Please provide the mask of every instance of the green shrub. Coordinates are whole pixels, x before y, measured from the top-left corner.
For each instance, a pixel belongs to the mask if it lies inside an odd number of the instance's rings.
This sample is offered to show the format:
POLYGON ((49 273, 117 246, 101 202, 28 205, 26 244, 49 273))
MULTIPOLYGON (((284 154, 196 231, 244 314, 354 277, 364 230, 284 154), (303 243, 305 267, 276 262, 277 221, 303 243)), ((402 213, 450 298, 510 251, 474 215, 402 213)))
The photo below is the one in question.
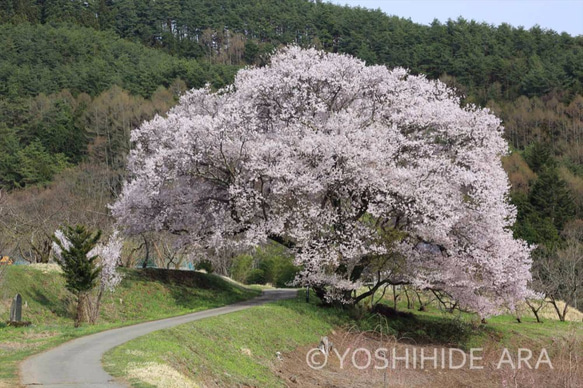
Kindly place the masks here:
POLYGON ((230 274, 233 279, 242 283, 246 283, 247 277, 252 269, 253 263, 253 256, 249 255, 238 255, 234 260, 230 270, 230 274))
POLYGON ((102 269, 96 265, 97 255, 90 254, 96 246, 101 236, 101 231, 93 232, 82 225, 78 225, 74 227, 66 226, 61 229, 56 231, 52 239, 56 245, 55 252, 55 257, 57 262, 63 271, 63 275, 66 281, 66 288, 77 297, 77 304, 75 320, 75 328, 88 319, 95 323, 87 316, 86 312, 90 302, 90 292, 97 284, 102 269))
POLYGON ((201 269, 206 271, 206 272, 210 274, 214 272, 214 269, 211 261, 207 260, 203 260, 199 262, 197 266, 199 270, 201 269))
POLYGON ((247 284, 266 284, 266 280, 265 273, 262 269, 254 269, 249 272, 246 281, 247 284))
POLYGON ((288 287, 295 278, 298 271, 298 268, 290 262, 285 262, 280 265, 275 283, 274 284, 278 287, 288 287))
POLYGON ((230 274, 233 279, 246 284, 265 284, 269 283, 279 287, 286 287, 296 276, 298 268, 292 264, 294 257, 286 248, 279 244, 275 243, 270 243, 257 248, 250 254, 236 256, 230 269, 230 274), (262 275, 258 278, 260 270, 262 275))
POLYGON ((279 244, 272 242, 256 249, 254 256, 257 262, 257 267, 265 271, 266 282, 276 285, 278 287, 284 287, 295 278, 298 268, 293 265, 294 255, 286 248, 279 244))

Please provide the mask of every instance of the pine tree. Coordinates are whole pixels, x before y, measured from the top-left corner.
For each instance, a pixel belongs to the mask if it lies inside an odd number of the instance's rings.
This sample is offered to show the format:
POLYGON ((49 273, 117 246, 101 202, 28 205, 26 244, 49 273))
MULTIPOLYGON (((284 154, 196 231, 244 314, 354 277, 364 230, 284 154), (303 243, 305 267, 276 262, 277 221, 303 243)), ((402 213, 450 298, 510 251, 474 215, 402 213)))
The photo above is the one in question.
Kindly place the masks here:
POLYGON ((101 236, 101 231, 92 232, 82 225, 78 225, 74 227, 66 226, 62 231, 58 230, 53 237, 55 251, 58 263, 62 269, 66 280, 66 288, 74 294, 78 298, 75 321, 75 327, 78 327, 81 322, 87 321, 86 306, 90 291, 96 286, 101 270, 96 264, 97 255, 90 254, 96 246, 101 236))
POLYGON ((545 167, 554 167, 556 163, 553 158, 549 144, 539 142, 535 142, 530 146, 528 147, 525 153, 525 158, 530 168, 536 173, 540 173, 545 167))
POLYGON ((553 167, 547 167, 542 170, 530 193, 529 200, 535 210, 543 217, 549 218, 557 230, 561 231, 566 222, 572 219, 575 213, 574 201, 565 181, 560 178, 557 169, 553 167))

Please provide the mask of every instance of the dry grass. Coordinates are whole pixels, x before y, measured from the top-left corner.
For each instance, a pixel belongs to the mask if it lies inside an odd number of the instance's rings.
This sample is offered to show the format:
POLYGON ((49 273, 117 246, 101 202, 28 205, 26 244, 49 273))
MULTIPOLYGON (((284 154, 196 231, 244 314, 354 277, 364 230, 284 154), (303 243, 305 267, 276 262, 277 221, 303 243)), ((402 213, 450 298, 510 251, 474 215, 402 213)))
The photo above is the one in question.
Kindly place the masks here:
MULTIPOLYGON (((546 302, 539 312, 539 316, 540 316, 542 320, 551 320, 558 321, 559 319, 557 314, 554 308, 550 302, 546 302)), ((567 313, 565 317, 566 321, 575 322, 583 322, 583 313, 574 307, 570 306, 567 313)), ((518 310, 522 316, 535 318, 531 310, 526 304, 527 303, 523 303, 518 306, 518 310)), ((557 301, 557 306, 562 310, 566 304, 562 301, 557 301)), ((512 312, 508 310, 508 314, 512 314, 512 312)))
MULTIPOLYGON (((389 387, 476 387, 480 388, 503 387, 528 387, 583 388, 583 345, 581 337, 576 335, 553 338, 552 343, 544 344, 531 343, 533 357, 530 361, 531 369, 523 362, 520 369, 514 368, 507 364, 498 365, 503 354, 503 346, 493 341, 484 344, 483 351, 475 354, 484 358, 475 363, 483 369, 469 369, 469 359, 462 369, 449 369, 448 349, 443 348, 446 356, 444 369, 441 368, 441 347, 437 348, 437 368, 431 359, 421 368, 420 354, 433 355, 434 348, 429 346, 418 346, 402 342, 390 337, 383 338, 365 333, 355 333, 344 331, 336 331, 329 337, 340 355, 351 348, 342 365, 337 355, 332 351, 327 365, 322 370, 314 370, 307 365, 306 355, 313 347, 302 347, 283 355, 283 360, 273 368, 274 373, 286 382, 286 386, 307 388, 324 387, 352 387, 356 388, 389 387), (374 357, 370 367, 361 370, 353 366, 351 358, 354 350, 360 348, 368 349, 374 357), (408 369, 403 361, 399 361, 392 367, 391 354, 393 348, 398 356, 404 356, 406 351, 417 354, 416 364, 412 359, 408 369), (380 369, 375 368, 374 351, 379 348, 388 348, 389 368, 383 368, 384 361, 377 360, 376 364, 380 369), (550 369, 547 364, 542 364, 538 370, 533 369, 543 347, 547 350, 554 369, 550 369)), ((517 347, 524 347, 524 343, 507 345, 513 362, 517 363, 517 347)), ((357 365, 363 366, 367 364, 368 358, 363 352, 357 352, 355 358, 357 365)), ((462 360, 461 355, 454 353, 453 365, 459 364, 462 360)))
POLYGON ((146 363, 130 363, 126 371, 129 378, 136 379, 160 388, 195 388, 199 386, 193 381, 168 365, 151 362, 146 363))
MULTIPOLYGON (((575 308, 570 306, 566 315, 565 319, 568 321, 579 322, 583 322, 583 313, 575 308)), ((542 309, 540 313, 542 318, 547 319, 558 320, 558 317, 554 308, 549 302, 542 309)), ((562 310, 566 304, 561 301, 557 301, 558 308, 562 310)))
POLYGON ((17 350, 24 350, 33 348, 36 346, 35 344, 25 343, 13 341, 8 341, 0 343, 0 352, 11 352, 17 350))
POLYGON ((28 265, 28 268, 41 271, 41 272, 46 273, 62 273, 62 270, 60 266, 56 263, 35 263, 28 265))

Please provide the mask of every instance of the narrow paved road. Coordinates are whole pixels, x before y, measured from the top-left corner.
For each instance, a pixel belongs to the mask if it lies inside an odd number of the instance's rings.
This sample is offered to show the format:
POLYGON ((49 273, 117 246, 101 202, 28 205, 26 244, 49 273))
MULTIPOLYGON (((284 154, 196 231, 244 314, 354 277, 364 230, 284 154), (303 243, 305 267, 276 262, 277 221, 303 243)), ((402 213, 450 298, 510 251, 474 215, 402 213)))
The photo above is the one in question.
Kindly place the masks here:
POLYGON ((129 326, 102 332, 73 340, 48 351, 31 357, 24 361, 20 366, 21 384, 25 386, 60 387, 83 387, 92 388, 105 387, 110 388, 123 386, 103 370, 101 363, 101 358, 105 352, 128 341, 151 332, 206 318, 243 310, 255 306, 271 301, 282 299, 292 298, 297 294, 296 290, 265 290, 261 296, 251 300, 227 306, 176 317, 129 326))

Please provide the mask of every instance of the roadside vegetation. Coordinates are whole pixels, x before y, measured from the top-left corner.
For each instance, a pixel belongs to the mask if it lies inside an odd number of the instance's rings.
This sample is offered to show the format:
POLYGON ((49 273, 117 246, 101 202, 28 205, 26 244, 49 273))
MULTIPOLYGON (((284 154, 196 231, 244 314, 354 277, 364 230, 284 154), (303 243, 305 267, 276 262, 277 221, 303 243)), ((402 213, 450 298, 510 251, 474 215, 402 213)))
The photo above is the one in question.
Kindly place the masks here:
MULTIPOLYGON (((264 66, 275 48, 291 44, 353 55, 371 64, 403 67, 456 88, 463 102, 490 108, 502 120, 512 153, 502 162, 512 184, 510 197, 518 212, 513 236, 536 245, 533 289, 551 300, 563 300, 574 306, 581 306, 581 276, 571 276, 581 272, 583 201, 583 151, 582 140, 583 98, 583 40, 538 26, 527 30, 504 24, 494 26, 458 18, 425 26, 375 10, 345 7, 318 1, 195 1, 184 2, 134 0, 73 2, 67 1, 0 0, 0 69, 0 190, 0 253, 18 261, 47 263, 53 257, 50 236, 65 223, 81 224, 110 233, 115 222, 106 208, 119 195, 125 175, 131 131, 157 115, 165 115, 188 89, 210 84, 213 90, 231 83, 237 70, 246 66, 264 66)), ((169 233, 145 233, 125 241, 122 266, 130 268, 138 265, 180 269, 191 255, 177 247, 169 233)), ((213 271, 245 283, 286 284, 294 271, 287 260, 275 266, 252 251, 242 256, 222 251, 219 259, 213 258, 213 271)))
POLYGON ((28 266, 9 266, 0 295, 0 360, 0 386, 15 386, 17 379, 17 366, 18 362, 31 355, 55 346, 70 339, 112 328, 150 320, 160 319, 221 306, 251 298, 259 294, 258 291, 249 290, 224 280, 218 276, 191 271, 165 270, 155 269, 123 270, 123 280, 113 293, 106 293, 103 297, 99 318, 96 325, 74 328, 72 318, 75 313, 75 298, 65 289, 65 281, 56 264, 37 264, 28 266), (32 326, 19 328, 6 327, 4 322, 8 317, 11 300, 17 293, 21 293, 23 302, 23 320, 30 321, 32 326))
MULTIPOLYGON (((314 295, 307 304, 301 291, 297 299, 275 302, 248 310, 195 322, 150 334, 131 341, 107 353, 104 358, 105 369, 115 376, 126 379, 135 387, 172 387, 193 386, 216 387, 247 386, 270 387, 299 386, 304 387, 329 386, 374 387, 397 386, 460 386, 472 380, 472 386, 492 387, 505 386, 548 386, 577 387, 583 379, 580 361, 583 356, 583 324, 580 318, 576 323, 548 319, 542 324, 528 316, 518 323, 512 314, 490 318, 487 324, 481 324, 475 315, 457 312, 449 313, 442 310, 433 302, 426 306, 426 311, 409 310, 404 299, 398 302, 399 316, 389 317, 371 313, 365 308, 347 310, 319 307, 314 295), (337 357, 330 355, 330 364, 321 370, 312 370, 305 364, 308 350, 318 346, 323 336, 328 336, 341 355, 348 348, 364 347, 373 350, 378 347, 396 348, 401 356, 405 348, 414 349, 441 347, 463 349, 482 348, 484 370, 478 370, 421 370, 389 369, 387 374, 372 368, 361 370, 351 367, 339 368, 337 357), (496 367, 505 346, 516 363, 517 348, 531 348, 535 361, 543 347, 547 350, 554 369, 531 370, 526 368, 511 370, 505 363, 500 370, 496 367)), ((388 293, 382 303, 392 305, 392 295, 388 293)))

